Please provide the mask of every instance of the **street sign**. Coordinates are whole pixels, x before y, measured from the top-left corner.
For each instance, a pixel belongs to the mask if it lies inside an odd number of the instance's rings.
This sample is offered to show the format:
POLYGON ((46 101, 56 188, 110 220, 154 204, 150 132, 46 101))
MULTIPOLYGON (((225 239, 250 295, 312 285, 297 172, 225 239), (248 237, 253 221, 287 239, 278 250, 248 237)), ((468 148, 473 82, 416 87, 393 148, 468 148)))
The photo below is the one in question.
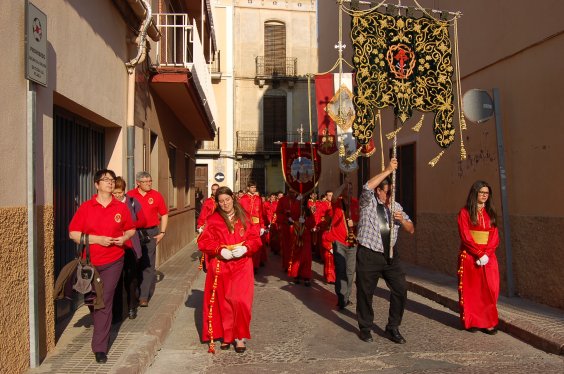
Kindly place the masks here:
POLYGON ((485 122, 494 116, 494 108, 492 99, 486 90, 478 89, 471 89, 464 94, 462 99, 464 115, 467 119, 478 124, 485 122))
POLYGON ((26 2, 25 42, 25 78, 46 87, 48 80, 47 41, 47 17, 44 13, 31 3, 26 2))
POLYGON ((225 175, 221 172, 219 172, 214 175, 214 179, 218 182, 220 182, 224 181, 225 177, 225 175))

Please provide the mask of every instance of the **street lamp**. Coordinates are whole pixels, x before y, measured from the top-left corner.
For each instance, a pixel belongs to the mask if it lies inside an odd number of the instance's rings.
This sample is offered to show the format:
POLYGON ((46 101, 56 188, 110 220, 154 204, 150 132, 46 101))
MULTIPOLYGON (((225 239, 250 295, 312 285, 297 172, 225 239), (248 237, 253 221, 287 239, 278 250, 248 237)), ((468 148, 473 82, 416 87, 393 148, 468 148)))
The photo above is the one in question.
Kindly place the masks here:
POLYGON ((501 195, 502 214, 506 253, 507 291, 509 297, 514 295, 512 264, 512 255, 510 229, 507 195, 507 178, 505 166, 504 149, 504 145, 502 129, 502 118, 501 116, 499 90, 496 88, 492 88, 493 100, 488 91, 481 89, 471 89, 464 94, 462 99, 464 115, 469 120, 478 124, 485 122, 495 116, 498 160, 501 195))

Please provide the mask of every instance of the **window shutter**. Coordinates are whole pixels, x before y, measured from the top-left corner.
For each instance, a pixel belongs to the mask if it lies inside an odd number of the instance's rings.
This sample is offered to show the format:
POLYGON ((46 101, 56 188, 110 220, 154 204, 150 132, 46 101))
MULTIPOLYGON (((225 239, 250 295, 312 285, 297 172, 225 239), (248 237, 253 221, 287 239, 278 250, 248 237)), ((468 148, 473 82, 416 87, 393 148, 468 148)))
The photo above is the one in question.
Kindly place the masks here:
POLYGON ((267 22, 265 25, 265 73, 271 75, 285 75, 286 66, 286 32, 285 25, 277 22, 267 22))

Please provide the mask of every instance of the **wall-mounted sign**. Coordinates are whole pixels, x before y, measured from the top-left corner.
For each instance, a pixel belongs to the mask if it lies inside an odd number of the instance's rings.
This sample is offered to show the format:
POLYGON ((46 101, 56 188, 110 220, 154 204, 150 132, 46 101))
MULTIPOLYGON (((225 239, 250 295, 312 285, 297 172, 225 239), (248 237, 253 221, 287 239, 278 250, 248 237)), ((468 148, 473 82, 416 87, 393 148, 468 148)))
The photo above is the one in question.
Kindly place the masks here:
POLYGON ((47 19, 46 15, 31 3, 26 2, 25 43, 25 78, 47 87, 48 77, 47 44, 47 19))
POLYGON ((220 182, 224 181, 225 177, 225 175, 221 172, 219 172, 214 175, 214 179, 218 182, 220 182))

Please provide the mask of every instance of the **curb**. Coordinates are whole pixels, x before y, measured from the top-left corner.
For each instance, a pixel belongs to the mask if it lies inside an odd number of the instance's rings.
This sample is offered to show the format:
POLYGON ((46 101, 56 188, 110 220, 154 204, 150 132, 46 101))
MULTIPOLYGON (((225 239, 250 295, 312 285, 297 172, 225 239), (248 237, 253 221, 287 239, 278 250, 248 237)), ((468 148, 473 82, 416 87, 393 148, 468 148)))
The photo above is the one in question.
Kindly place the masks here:
MULTIPOLYGON (((541 331, 535 332, 539 329, 534 325, 523 319, 516 319, 513 321, 503 318, 500 314, 499 320, 498 329, 534 347, 542 350, 548 353, 559 355, 564 355, 564 344, 548 337, 541 331)), ((422 285, 416 282, 407 280, 408 290, 440 304, 456 313, 460 313, 458 301, 451 298, 422 285)))

